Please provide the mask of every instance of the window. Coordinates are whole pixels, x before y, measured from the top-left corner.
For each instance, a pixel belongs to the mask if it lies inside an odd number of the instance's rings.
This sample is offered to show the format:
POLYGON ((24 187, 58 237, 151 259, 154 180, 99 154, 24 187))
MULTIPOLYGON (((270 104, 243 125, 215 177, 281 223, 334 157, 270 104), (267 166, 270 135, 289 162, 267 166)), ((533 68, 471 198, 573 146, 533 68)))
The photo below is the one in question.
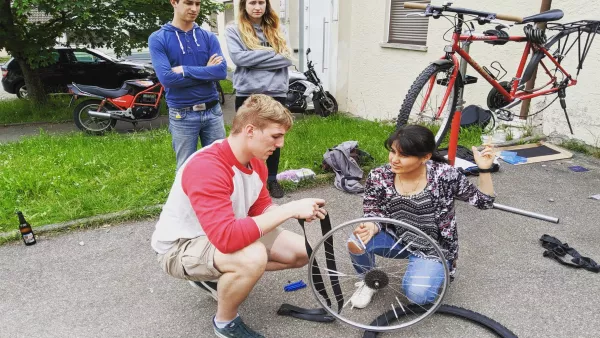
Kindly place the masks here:
POLYGON ((233 1, 224 1, 223 3, 225 6, 224 14, 225 18, 225 26, 232 24, 235 20, 234 13, 234 8, 233 1))
POLYGON ((91 54, 84 51, 74 51, 74 55, 77 62, 84 63, 94 63, 98 62, 98 58, 95 56, 91 54))
POLYGON ((219 34, 218 27, 218 23, 217 18, 218 20, 218 15, 214 13, 211 13, 210 18, 210 28, 211 32, 217 35, 219 34))
MULTIPOLYGON (((390 12, 388 38, 388 43, 395 43, 426 46, 429 18, 420 16, 406 16, 407 14, 416 13, 423 13, 423 10, 405 9, 403 4, 408 1, 390 0, 390 12)), ((413 0, 409 2, 429 4, 431 0, 413 0)))

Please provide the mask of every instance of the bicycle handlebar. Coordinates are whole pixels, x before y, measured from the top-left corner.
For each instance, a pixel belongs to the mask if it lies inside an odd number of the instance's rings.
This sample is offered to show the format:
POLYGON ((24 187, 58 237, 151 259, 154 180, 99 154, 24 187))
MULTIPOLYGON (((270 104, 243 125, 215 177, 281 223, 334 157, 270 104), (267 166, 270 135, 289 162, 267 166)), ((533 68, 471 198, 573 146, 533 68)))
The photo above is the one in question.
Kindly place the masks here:
POLYGON ((404 8, 411 9, 421 9, 425 10, 429 6, 434 9, 440 11, 445 11, 457 13, 462 14, 467 14, 481 16, 486 17, 491 16, 495 16, 497 19, 519 23, 523 22, 523 18, 518 16, 513 15, 497 14, 485 12, 471 10, 469 9, 455 8, 439 6, 433 6, 425 4, 418 3, 404 2, 404 8))
POLYGON ((426 4, 414 3, 409 2, 405 2, 404 4, 404 8, 411 9, 426 9, 427 7, 427 5, 426 4))

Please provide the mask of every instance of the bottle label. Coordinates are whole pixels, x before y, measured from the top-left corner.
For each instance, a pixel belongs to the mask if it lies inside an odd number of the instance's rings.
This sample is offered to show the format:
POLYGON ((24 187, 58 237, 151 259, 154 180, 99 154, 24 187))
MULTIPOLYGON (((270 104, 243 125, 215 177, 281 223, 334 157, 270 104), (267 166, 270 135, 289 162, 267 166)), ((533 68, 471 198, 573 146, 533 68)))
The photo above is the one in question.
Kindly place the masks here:
POLYGON ((27 233, 29 234, 25 234, 24 233, 23 238, 26 243, 33 243, 35 241, 33 233, 27 233))

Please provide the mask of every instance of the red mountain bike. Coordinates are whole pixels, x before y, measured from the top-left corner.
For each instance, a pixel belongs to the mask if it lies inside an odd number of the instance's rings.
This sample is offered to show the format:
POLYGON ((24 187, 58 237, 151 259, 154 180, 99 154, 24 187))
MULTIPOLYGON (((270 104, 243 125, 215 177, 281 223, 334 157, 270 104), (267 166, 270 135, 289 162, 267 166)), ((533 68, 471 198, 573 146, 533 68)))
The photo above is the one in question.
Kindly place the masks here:
POLYGON ((458 98, 462 98, 462 92, 464 85, 477 82, 477 77, 464 76, 467 62, 494 88, 488 93, 487 104, 492 114, 494 129, 497 119, 511 121, 514 117, 509 109, 518 105, 524 100, 544 95, 557 94, 572 133, 573 133, 566 110, 565 89, 577 84, 577 79, 595 36, 600 30, 600 21, 578 21, 564 24, 548 23, 548 30, 557 33, 548 40, 544 31, 534 27, 531 23, 546 23, 563 18, 563 11, 556 9, 523 18, 511 15, 504 15, 461 8, 453 8, 448 1, 442 7, 416 3, 405 3, 403 7, 411 9, 424 9, 425 13, 417 12, 411 14, 436 18, 445 17, 454 19, 453 23, 454 27, 451 44, 444 48, 445 55, 439 60, 432 62, 418 77, 411 87, 402 104, 397 121, 397 127, 409 123, 432 124, 440 126, 435 138, 438 145, 442 142, 449 129, 457 104, 458 98), (509 81, 501 81, 500 70, 491 66, 498 72, 494 74, 486 67, 481 66, 468 54, 468 46, 474 41, 482 41, 494 45, 502 45, 508 42, 524 42, 525 46, 516 75, 509 81), (572 49, 578 49, 579 60, 575 78, 562 67, 561 62, 572 49), (540 64, 549 78, 543 86, 529 90, 524 87, 540 64), (510 27, 496 20, 510 21, 524 25, 525 36, 511 36, 505 31, 510 27), (474 26, 472 21, 477 21, 480 25, 493 23, 498 25, 494 29, 487 30, 481 35, 473 34, 474 26), (551 66, 544 65, 543 58, 547 58, 551 66), (463 33, 463 25, 472 28, 463 33), (460 66, 457 54, 464 60, 460 66))

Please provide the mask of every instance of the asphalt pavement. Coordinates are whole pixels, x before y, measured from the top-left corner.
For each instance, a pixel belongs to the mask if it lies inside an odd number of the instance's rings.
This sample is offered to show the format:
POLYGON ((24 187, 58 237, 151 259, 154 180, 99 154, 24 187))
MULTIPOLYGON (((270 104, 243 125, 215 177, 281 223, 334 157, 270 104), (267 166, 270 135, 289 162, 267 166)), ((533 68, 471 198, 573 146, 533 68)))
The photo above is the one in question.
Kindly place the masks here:
MULTIPOLYGON (((600 261, 599 231, 600 201, 589 199, 589 195, 600 194, 600 162, 578 156, 570 160, 515 166, 503 164, 501 172, 493 174, 499 203, 560 218, 559 225, 498 210, 481 211, 462 202, 457 202, 460 244, 459 271, 443 302, 482 313, 504 325, 520 337, 598 337, 600 274, 565 267, 545 257, 539 239, 542 234, 550 234, 574 247, 583 255, 600 261), (586 172, 572 172, 568 166, 580 165, 590 170, 586 172)), ((168 276, 160 270, 149 242, 156 219, 141 222, 108 225, 94 229, 40 236, 36 245, 27 248, 20 242, 0 246, 0 337, 212 337, 211 317, 216 309, 216 303, 182 281, 168 276)), ((307 269, 301 269, 265 274, 239 311, 245 322, 268 337, 362 337, 361 331, 339 322, 324 324, 277 316, 276 311, 283 302, 305 307, 315 307, 317 303, 309 288, 287 293, 282 288, 290 280, 307 280, 307 269)), ((455 318, 433 315, 417 326, 380 336, 388 337, 494 337, 478 326, 455 318)), ((361 216, 361 197, 346 194, 328 186, 292 193, 282 201, 304 197, 325 197, 334 225, 361 216)), ((308 227, 309 237, 313 243, 319 236, 318 224, 308 227)), ((301 231, 296 223, 289 221, 283 227, 296 232, 301 231)))

